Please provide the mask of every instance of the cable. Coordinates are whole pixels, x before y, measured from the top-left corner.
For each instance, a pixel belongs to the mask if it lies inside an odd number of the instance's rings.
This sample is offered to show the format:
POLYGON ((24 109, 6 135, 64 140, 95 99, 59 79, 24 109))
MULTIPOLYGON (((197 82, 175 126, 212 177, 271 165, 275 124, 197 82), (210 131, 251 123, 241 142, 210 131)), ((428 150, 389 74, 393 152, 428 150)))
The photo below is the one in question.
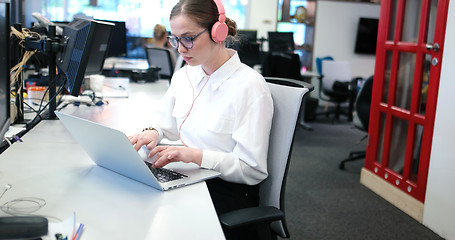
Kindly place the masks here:
MULTIPOLYGON (((31 197, 24 197, 26 198, 21 198, 9 201, 4 204, 0 207, 2 211, 8 214, 12 215, 25 214, 29 214, 39 210, 40 209, 46 205, 46 201, 45 200, 41 198, 31 197), (27 203, 23 206, 16 206, 23 203, 27 203), (29 204, 31 205, 26 205, 29 204)), ((0 200, 4 195, 4 194, 12 188, 12 184, 5 184, 5 189, 0 196, 0 200)))
POLYGON ((12 188, 12 185, 10 184, 6 184, 5 186, 5 190, 3 192, 0 196, 0 200, 6 192, 12 188))
POLYGON ((33 197, 23 197, 25 198, 20 198, 12 200, 7 202, 1 206, 2 211, 8 214, 13 215, 28 215, 37 211, 44 207, 46 203, 45 199, 33 197))
MULTIPOLYGON (((55 95, 50 98, 48 102, 41 108, 41 106, 38 112, 33 119, 29 122, 31 125, 31 127, 29 129, 36 124, 34 123, 38 117, 42 120, 41 115, 41 114, 46 108, 54 98, 55 98, 62 92, 67 80, 65 77, 65 80, 58 90, 55 95)), ((56 75, 55 80, 60 76, 61 72, 59 72, 57 76, 56 75)), ((44 98, 49 88, 48 88, 44 94, 43 97, 44 98)))
MULTIPOLYGON (((208 77, 206 81, 199 92, 195 98, 194 95, 194 89, 193 85, 192 85, 187 72, 187 68, 185 68, 186 75, 191 87, 192 87, 193 97, 193 101, 187 115, 185 117, 180 126, 178 130, 179 138, 184 146, 187 147, 188 147, 181 137, 181 129, 183 125, 186 121, 190 114, 193 108, 194 104, 196 100, 202 92, 209 80, 211 76, 215 71, 212 72, 208 77)), ((221 42, 217 51, 216 57, 217 56, 218 56, 221 49, 221 42)), ((211 68, 213 69, 215 62, 213 59, 211 68)))
MULTIPOLYGON (((32 50, 30 51, 25 51, 22 57, 17 64, 10 69, 11 78, 10 83, 11 89, 17 82, 18 86, 15 90, 15 95, 22 94, 23 84, 23 72, 27 67, 26 65, 28 61, 38 50, 32 50)), ((18 45, 25 49, 24 43, 26 38, 36 38, 40 40, 42 39, 39 33, 33 32, 26 28, 22 28, 20 31, 13 27, 11 27, 10 37, 15 36, 19 41, 18 45)), ((18 111, 23 111, 20 107, 18 111)))

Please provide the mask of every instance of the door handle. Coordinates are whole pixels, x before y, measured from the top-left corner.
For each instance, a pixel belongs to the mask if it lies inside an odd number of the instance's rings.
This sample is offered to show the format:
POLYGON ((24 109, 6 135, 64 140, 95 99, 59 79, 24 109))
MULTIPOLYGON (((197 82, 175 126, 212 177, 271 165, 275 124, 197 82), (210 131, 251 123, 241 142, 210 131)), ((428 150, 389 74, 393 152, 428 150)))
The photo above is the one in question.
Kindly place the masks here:
POLYGON ((427 44, 426 47, 427 50, 431 51, 431 50, 435 52, 438 52, 440 47, 438 43, 433 43, 435 44, 427 44))

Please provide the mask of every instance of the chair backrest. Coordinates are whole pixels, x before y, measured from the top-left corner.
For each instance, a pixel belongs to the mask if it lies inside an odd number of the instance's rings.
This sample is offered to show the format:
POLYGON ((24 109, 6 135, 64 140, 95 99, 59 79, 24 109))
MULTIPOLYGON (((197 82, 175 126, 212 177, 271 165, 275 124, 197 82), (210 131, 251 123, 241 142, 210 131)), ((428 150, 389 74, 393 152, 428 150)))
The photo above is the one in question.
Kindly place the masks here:
POLYGON ((316 60, 315 59, 317 71, 319 75, 322 75, 322 61, 327 60, 334 60, 333 57, 329 56, 324 56, 326 57, 317 57, 316 60))
MULTIPOLYGON (((260 183, 260 206, 273 206, 284 211, 284 199, 286 178, 291 154, 294 135, 301 105, 304 95, 314 88, 310 85, 303 82, 290 79, 276 78, 266 77, 272 96, 274 107, 274 112, 269 142, 268 159, 268 178, 260 183)), ((282 237, 288 237, 289 235, 286 224, 285 219, 272 223, 271 229, 282 237)))
POLYGON ((275 77, 295 79, 301 79, 301 64, 300 60, 299 55, 294 53, 276 52, 269 52, 266 56, 263 62, 262 67, 262 75, 266 77, 275 77))
POLYGON ((331 91, 333 86, 333 83, 336 81, 347 82, 351 81, 352 76, 351 73, 350 66, 349 62, 345 61, 339 61, 323 60, 322 63, 322 90, 326 90, 331 91))
POLYGON ((150 67, 159 67, 161 68, 160 72, 159 70, 160 78, 166 79, 170 79, 172 76, 174 72, 174 67, 172 61, 171 53, 169 49, 154 47, 147 47, 146 50, 146 54, 148 63, 150 67))
POLYGON ((357 95, 354 105, 355 109, 355 113, 353 121, 355 126, 365 131, 368 131, 369 125, 369 121, 371 101, 373 82, 373 76, 371 76, 367 79, 366 79, 357 95))

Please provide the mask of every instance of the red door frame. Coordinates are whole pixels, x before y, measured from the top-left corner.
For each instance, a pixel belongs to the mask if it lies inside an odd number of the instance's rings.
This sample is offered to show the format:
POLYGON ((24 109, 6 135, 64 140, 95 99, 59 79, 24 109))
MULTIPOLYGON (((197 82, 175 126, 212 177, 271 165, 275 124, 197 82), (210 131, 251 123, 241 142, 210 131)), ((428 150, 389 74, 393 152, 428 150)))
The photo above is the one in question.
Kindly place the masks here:
POLYGON ((401 42, 406 0, 397 0, 393 41, 388 40, 389 27, 391 21, 394 0, 382 0, 381 4, 378 36, 373 91, 370 116, 369 138, 365 168, 396 187, 407 193, 418 200, 424 203, 430 157, 435 114, 436 108, 442 57, 449 0, 439 0, 437 8, 434 42, 439 44, 439 50, 435 51, 427 48, 426 42, 429 25, 429 9, 431 5, 431 0, 422 0, 422 4, 420 16, 418 39, 416 43, 401 42), (395 90, 397 83, 397 76, 400 52, 416 53, 416 58, 411 105, 410 109, 403 109, 393 105, 395 101, 395 90), (388 168, 393 121, 392 117, 398 118, 408 122, 408 128, 403 173, 398 173, 388 168), (426 106, 424 115, 419 113, 423 68, 423 61, 426 53, 440 61, 435 66, 431 65, 426 106), (423 125, 423 130, 418 169, 417 181, 410 180, 411 168, 414 147, 415 130, 417 125, 423 125), (381 101, 384 86, 387 52, 392 52, 392 61, 387 103, 381 101), (384 139, 383 143, 379 142, 380 138, 381 115, 385 117, 384 139), (383 144, 382 159, 377 159, 379 143, 383 144))

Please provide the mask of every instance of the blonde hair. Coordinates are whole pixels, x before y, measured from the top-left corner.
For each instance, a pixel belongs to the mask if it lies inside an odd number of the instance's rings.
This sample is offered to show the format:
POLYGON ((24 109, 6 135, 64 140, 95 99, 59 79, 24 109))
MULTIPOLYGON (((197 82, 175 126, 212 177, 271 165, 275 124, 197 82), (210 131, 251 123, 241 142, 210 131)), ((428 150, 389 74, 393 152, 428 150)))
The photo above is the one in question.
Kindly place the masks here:
POLYGON ((153 34, 153 38, 157 40, 162 40, 167 37, 167 31, 165 26, 161 24, 156 24, 154 28, 153 34))

